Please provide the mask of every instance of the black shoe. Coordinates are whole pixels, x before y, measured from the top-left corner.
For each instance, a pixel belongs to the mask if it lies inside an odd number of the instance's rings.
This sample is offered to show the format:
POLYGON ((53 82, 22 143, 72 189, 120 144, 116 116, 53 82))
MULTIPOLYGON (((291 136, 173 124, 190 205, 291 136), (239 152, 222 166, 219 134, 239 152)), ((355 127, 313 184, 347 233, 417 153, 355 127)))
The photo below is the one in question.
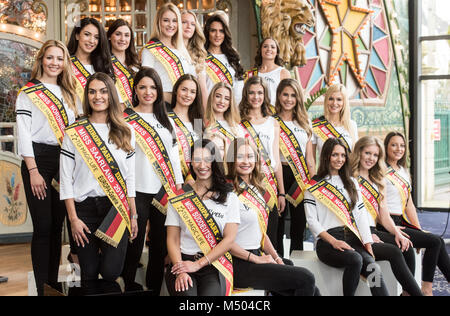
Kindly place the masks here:
POLYGON ((0 283, 4 283, 8 282, 8 278, 3 276, 0 276, 0 283))

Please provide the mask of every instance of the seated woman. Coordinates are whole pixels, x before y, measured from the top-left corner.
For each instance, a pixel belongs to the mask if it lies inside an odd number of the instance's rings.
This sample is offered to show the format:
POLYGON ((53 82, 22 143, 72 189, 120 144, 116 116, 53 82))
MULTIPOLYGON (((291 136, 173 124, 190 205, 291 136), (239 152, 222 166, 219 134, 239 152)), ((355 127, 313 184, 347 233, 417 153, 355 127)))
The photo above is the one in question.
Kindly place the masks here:
POLYGON ((311 180, 311 186, 305 193, 305 211, 309 228, 316 240, 316 249, 319 260, 333 267, 344 268, 343 281, 343 296, 353 296, 356 291, 361 275, 365 277, 372 276, 369 284, 372 295, 377 296, 387 296, 388 292, 384 283, 380 268, 375 262, 372 247, 373 241, 358 183, 351 176, 351 172, 348 160, 348 150, 341 139, 335 138, 329 138, 324 144, 322 151, 317 175, 311 180))
POLYGON ((194 178, 193 186, 188 185, 184 186, 182 194, 170 199, 166 220, 167 232, 167 248, 172 265, 166 274, 166 282, 168 290, 171 296, 221 296, 231 294, 233 283, 233 269, 229 252, 234 241, 240 220, 239 213, 239 201, 237 197, 232 191, 232 186, 226 182, 222 169, 222 164, 218 162, 219 151, 211 141, 207 140, 196 141, 192 154, 191 173, 194 178), (208 232, 214 232, 209 234, 200 229, 201 225, 209 227, 208 232))
POLYGON ((315 280, 313 274, 301 267, 294 267, 291 261, 280 258, 266 233, 270 209, 265 202, 261 194, 265 190, 261 185, 264 176, 260 171, 260 156, 248 138, 238 138, 231 143, 227 158, 228 177, 233 183, 235 191, 241 201, 239 206, 241 221, 236 239, 231 249, 233 257, 234 277, 234 285, 238 288, 245 288, 249 287, 271 291, 281 295, 292 296, 309 296, 320 295, 319 291, 315 286, 315 280))

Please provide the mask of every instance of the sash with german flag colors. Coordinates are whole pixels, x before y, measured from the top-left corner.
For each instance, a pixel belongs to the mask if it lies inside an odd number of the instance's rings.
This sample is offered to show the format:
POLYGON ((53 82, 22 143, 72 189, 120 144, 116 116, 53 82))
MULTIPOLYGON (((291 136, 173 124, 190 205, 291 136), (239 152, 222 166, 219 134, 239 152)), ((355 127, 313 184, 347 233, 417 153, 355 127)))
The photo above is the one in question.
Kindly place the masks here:
POLYGON ((88 119, 85 118, 78 121, 67 128, 66 132, 72 141, 75 147, 91 171, 113 206, 95 233, 96 236, 112 246, 117 248, 127 228, 131 234, 130 211, 127 195, 127 190, 125 182, 118 165, 108 148, 88 119))
POLYGON ((29 97, 32 102, 44 115, 47 119, 50 126, 56 137, 60 146, 61 146, 64 136, 64 132, 67 125, 69 125, 69 121, 67 113, 61 100, 57 97, 42 83, 38 80, 35 79, 27 83, 21 90, 29 97))
POLYGON ((350 209, 350 205, 344 195, 335 187, 324 179, 318 182, 313 178, 310 182, 311 186, 307 189, 317 200, 323 204, 337 216, 347 228, 353 232, 360 240, 364 244, 361 236, 357 228, 355 220, 351 210, 350 209))
POLYGON ((158 133, 137 113, 132 108, 127 108, 124 112, 124 116, 127 123, 131 125, 135 131, 136 138, 136 142, 144 153, 153 167, 161 182, 162 186, 161 190, 156 196, 152 203, 165 215, 167 212, 167 206, 168 198, 174 194, 176 190, 176 183, 174 171, 167 151, 158 133))
MULTIPOLYGON (((170 202, 179 215, 190 232, 201 251, 206 255, 219 244, 223 237, 215 220, 208 209, 200 198, 189 185, 185 185, 182 192, 180 194, 169 199, 170 202)), ((228 296, 232 293, 233 287, 233 270, 232 257, 230 252, 226 252, 223 256, 211 263, 224 277, 226 281, 226 295, 228 296)))
POLYGON ((256 67, 253 68, 245 72, 244 77, 244 81, 246 81, 252 77, 257 76, 258 76, 258 68, 256 67))
POLYGON ((209 127, 210 134, 211 133, 217 133, 217 132, 223 135, 228 145, 231 144, 231 143, 236 137, 222 126, 220 123, 221 122, 216 121, 216 122, 213 126, 209 127))
POLYGON ((83 102, 84 98, 84 90, 86 86, 88 78, 92 75, 86 69, 76 56, 71 56, 72 68, 72 69, 77 80, 76 81, 76 93, 82 102, 83 102))
POLYGON ((247 133, 247 138, 248 134, 260 152, 261 156, 262 170, 265 176, 267 183, 265 187, 267 191, 264 195, 265 200, 272 210, 278 203, 278 192, 277 183, 274 171, 271 165, 271 161, 267 152, 263 146, 259 137, 252 125, 248 120, 242 120, 241 125, 247 133))
POLYGON ((404 222, 404 225, 417 230, 421 230, 411 223, 407 215, 406 210, 408 200, 411 192, 411 188, 407 180, 404 179, 395 169, 388 165, 388 169, 386 177, 397 189, 399 193, 402 203, 402 218, 404 222))
POLYGON ((338 138, 342 140, 346 148, 351 152, 351 149, 349 145, 345 139, 334 127, 324 116, 321 116, 313 121, 312 126, 314 133, 321 138, 324 143, 328 138, 338 138))
POLYGON ((359 183, 365 207, 375 222, 376 224, 377 218, 379 215, 379 199, 380 195, 378 191, 364 178, 360 176, 358 178, 358 183, 359 183))
POLYGON ((181 61, 177 55, 168 47, 164 45, 161 41, 151 41, 144 47, 159 61, 160 61, 166 70, 173 85, 181 76, 185 75, 184 74, 184 69, 182 65, 181 61))
POLYGON ((113 55, 111 60, 116 78, 116 86, 123 102, 128 109, 132 106, 132 99, 134 79, 130 71, 113 55))
POLYGON ((256 212, 258 218, 258 222, 261 230, 263 234, 263 238, 261 242, 262 249, 264 249, 264 236, 267 232, 268 220, 269 214, 271 210, 264 200, 260 197, 258 193, 251 187, 241 180, 239 187, 243 190, 241 194, 238 195, 239 200, 246 206, 256 212))
POLYGON ((190 166, 190 154, 191 148, 194 144, 194 140, 190 132, 178 116, 173 112, 169 112, 168 117, 172 118, 175 124, 175 132, 179 149, 180 164, 185 181, 191 178, 189 164, 190 166))
POLYGON ((309 181, 310 181, 310 177, 305 157, 301 149, 301 147, 297 139, 294 134, 279 116, 274 116, 280 124, 280 150, 288 163, 292 171, 296 181, 287 192, 286 198, 290 203, 296 207, 303 199, 305 190, 310 186, 309 181))
POLYGON ((223 64, 220 60, 210 53, 209 52, 205 61, 206 65, 207 65, 206 70, 207 73, 211 80, 216 84, 220 82, 229 83, 232 87, 233 83, 233 79, 231 74, 227 67, 223 64))

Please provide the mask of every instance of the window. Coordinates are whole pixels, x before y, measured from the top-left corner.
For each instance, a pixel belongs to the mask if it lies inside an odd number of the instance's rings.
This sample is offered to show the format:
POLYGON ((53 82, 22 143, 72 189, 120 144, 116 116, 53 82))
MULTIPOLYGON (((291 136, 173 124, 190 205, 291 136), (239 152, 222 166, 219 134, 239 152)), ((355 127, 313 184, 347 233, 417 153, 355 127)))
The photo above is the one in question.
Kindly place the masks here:
POLYGON ((418 44, 414 59, 415 60, 417 92, 415 99, 413 136, 416 143, 414 151, 415 177, 415 198, 419 207, 432 208, 449 208, 450 184, 450 55, 450 31, 449 27, 450 15, 450 2, 446 0, 423 0, 417 2, 416 12, 418 22, 415 36, 418 44))
POLYGON ((217 10, 222 10, 229 14, 231 13, 231 5, 229 0, 157 0, 157 9, 162 5, 167 2, 171 2, 175 4, 181 11, 185 9, 190 10, 196 13, 198 17, 201 24, 203 24, 206 19, 206 16, 212 13, 217 10))

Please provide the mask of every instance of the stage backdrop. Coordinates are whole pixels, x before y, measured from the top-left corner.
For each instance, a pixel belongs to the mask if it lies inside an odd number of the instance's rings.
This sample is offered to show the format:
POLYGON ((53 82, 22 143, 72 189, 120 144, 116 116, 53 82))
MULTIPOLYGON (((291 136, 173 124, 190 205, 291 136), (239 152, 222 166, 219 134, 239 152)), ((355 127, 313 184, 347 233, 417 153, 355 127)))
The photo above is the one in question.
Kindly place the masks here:
MULTIPOLYGON (((407 124, 409 115, 408 96, 408 50, 407 39, 400 37, 407 33, 407 0, 270 0, 253 0, 258 28, 258 36, 260 40, 269 36, 276 38, 279 42, 283 59, 304 88, 307 95, 312 95, 334 83, 343 83, 349 91, 352 117, 358 124, 360 136, 368 134, 382 136, 393 130, 404 132, 408 130, 407 124)), ((319 99, 308 109, 312 118, 322 115, 323 97, 319 99)))

